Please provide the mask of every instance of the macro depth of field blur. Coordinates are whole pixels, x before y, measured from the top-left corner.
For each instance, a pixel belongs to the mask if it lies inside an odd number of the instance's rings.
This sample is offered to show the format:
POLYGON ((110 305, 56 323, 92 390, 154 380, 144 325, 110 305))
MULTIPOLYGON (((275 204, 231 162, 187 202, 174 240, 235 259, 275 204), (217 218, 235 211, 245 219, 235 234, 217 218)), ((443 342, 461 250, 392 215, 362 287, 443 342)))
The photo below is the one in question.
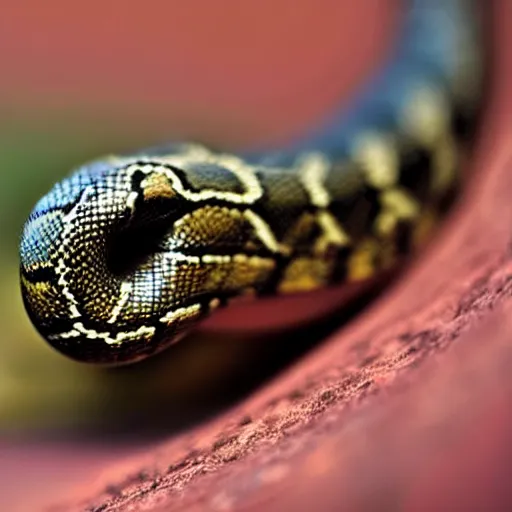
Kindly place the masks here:
POLYGON ((327 110, 339 97, 347 97, 368 74, 385 48, 386 34, 392 33, 397 2, 370 0, 360 2, 267 0, 250 3, 235 0, 186 2, 157 0, 147 12, 139 2, 82 2, 11 0, 2 3, 0 25, 0 223, 0 431, 60 426, 86 421, 106 398, 105 373, 67 360, 47 347, 35 332, 24 313, 18 286, 18 239, 24 221, 37 199, 75 166, 106 153, 139 148, 175 138, 191 138, 228 148, 257 143, 273 144, 290 135, 327 110), (374 15, 366 18, 369 8, 374 15))

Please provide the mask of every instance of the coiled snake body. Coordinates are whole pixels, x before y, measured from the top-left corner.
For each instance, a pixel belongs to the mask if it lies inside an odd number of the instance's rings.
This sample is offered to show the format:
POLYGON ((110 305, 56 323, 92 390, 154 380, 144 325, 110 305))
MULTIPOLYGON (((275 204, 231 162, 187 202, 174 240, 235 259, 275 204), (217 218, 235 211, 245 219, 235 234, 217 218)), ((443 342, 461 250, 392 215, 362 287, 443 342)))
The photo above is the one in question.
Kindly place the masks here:
POLYGON ((310 134, 278 151, 223 155, 196 144, 179 143, 126 156, 110 157, 87 164, 59 183, 37 203, 24 228, 21 243, 21 287, 27 311, 40 332, 57 350, 82 361, 115 363, 139 360, 174 342, 211 311, 238 296, 251 294, 256 296, 304 292, 342 282, 365 280, 396 264, 400 257, 420 244, 458 185, 460 174, 458 170, 466 133, 462 128, 472 125, 481 97, 481 54, 479 21, 471 0, 412 0, 409 5, 397 47, 387 65, 348 110, 337 112, 310 134))

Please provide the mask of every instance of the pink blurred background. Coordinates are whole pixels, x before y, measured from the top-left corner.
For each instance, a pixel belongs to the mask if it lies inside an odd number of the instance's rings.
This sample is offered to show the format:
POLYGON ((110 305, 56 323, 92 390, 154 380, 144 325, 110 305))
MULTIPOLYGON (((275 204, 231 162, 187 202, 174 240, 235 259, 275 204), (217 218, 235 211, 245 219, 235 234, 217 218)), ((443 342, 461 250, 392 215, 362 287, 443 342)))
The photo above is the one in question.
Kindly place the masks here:
POLYGON ((99 389, 76 390, 77 383, 94 379, 84 369, 61 359, 40 342, 24 315, 17 288, 17 233, 34 200, 72 166, 104 152, 158 143, 173 137, 189 137, 230 147, 260 142, 276 142, 301 130, 342 98, 349 100, 352 92, 367 78, 388 47, 399 16, 398 0, 362 0, 358 2, 333 0, 262 0, 254 3, 235 0, 157 0, 145 3, 116 0, 79 2, 22 0, 4 0, 0 9, 0 219, 0 295, 2 330, 0 342, 6 350, 0 369, 0 429, 9 426, 9 434, 0 438, 0 510, 33 511, 70 485, 97 472, 106 462, 139 449, 140 445, 109 447, 101 444, 31 439, 30 431, 37 429, 42 417, 59 425, 59 419, 74 413, 66 400, 86 403, 99 389))
POLYGON ((294 130, 326 109, 341 96, 347 97, 371 69, 375 60, 386 47, 384 43, 395 22, 398 1, 365 0, 360 2, 329 0, 265 0, 254 2, 196 0, 192 2, 155 0, 146 7, 138 2, 102 2, 95 0, 79 4, 53 0, 42 3, 31 0, 3 2, 0 24, 0 56, 2 64, 0 91, 2 107, 27 113, 72 110, 94 118, 118 115, 124 120, 142 117, 146 129, 157 124, 162 134, 193 131, 207 138, 245 143, 257 136, 269 139, 294 130))

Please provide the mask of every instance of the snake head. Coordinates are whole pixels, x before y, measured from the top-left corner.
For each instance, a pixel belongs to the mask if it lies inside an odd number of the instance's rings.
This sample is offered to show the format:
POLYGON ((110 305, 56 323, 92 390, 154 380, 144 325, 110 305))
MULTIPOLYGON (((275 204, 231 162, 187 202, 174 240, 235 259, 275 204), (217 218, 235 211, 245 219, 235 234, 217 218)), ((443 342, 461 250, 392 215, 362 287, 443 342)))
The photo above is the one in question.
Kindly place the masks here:
POLYGON ((156 353, 176 341, 227 298, 253 288, 267 279, 274 267, 274 259, 250 254, 256 245, 250 220, 244 214, 244 204, 257 200, 261 194, 257 180, 229 162, 215 160, 207 150, 196 149, 163 158, 135 157, 101 161, 86 165, 59 183, 37 203, 24 227, 20 246, 22 294, 27 311, 36 328, 51 345, 66 355, 81 361, 112 364, 132 362, 156 353))

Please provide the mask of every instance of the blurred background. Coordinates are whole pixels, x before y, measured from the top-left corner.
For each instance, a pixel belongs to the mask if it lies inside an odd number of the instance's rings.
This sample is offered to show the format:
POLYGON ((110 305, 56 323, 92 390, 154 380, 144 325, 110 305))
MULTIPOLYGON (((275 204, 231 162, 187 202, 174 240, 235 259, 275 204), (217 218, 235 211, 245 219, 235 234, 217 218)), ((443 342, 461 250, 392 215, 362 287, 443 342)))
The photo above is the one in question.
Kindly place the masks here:
MULTIPOLYGON (((301 130, 345 97, 349 101, 351 92, 374 70, 376 61, 382 56, 396 20, 397 2, 374 0, 360 2, 267 0, 248 4, 236 0, 154 1, 149 11, 138 2, 113 1, 106 4, 97 0, 76 4, 55 0, 42 3, 31 0, 2 2, 0 21, 0 214, 0 430, 47 429, 99 420, 94 408, 111 409, 124 402, 108 395, 131 371, 106 372, 68 361, 45 345, 29 323, 22 306, 18 286, 18 240, 23 223, 38 198, 60 178, 85 161, 109 153, 138 148, 176 138, 198 140, 227 148, 247 147, 253 144, 275 144, 301 130)), ((218 350, 207 350, 179 369, 197 381, 198 360, 204 361, 198 373, 204 374, 218 350)), ((181 374, 171 379, 175 384, 188 378, 181 374)), ((154 375, 147 384, 154 386, 154 375)))
MULTIPOLYGON (((240 356, 249 352, 246 345, 221 339, 216 343, 188 342, 186 348, 177 347, 172 356, 134 369, 100 370, 69 361, 51 350, 34 331, 24 312, 18 288, 18 242, 23 223, 37 199, 75 166, 103 154, 143 147, 175 138, 197 140, 230 149, 259 144, 276 144, 300 131, 341 100, 349 101, 353 91, 370 75, 388 47, 399 19, 399 0, 363 0, 355 2, 332 0, 261 0, 253 3, 234 0, 155 0, 149 4, 122 0, 80 2, 21 0, 3 0, 0 10, 0 437, 1 502, 17 491, 12 482, 38 474, 39 489, 51 493, 51 480, 77 477, 87 470, 87 454, 95 453, 90 444, 83 444, 81 461, 77 466, 76 445, 69 452, 68 440, 96 431, 95 443, 105 442, 105 429, 133 431, 127 419, 144 423, 145 414, 162 415, 162 396, 166 397, 165 413, 180 429, 204 414, 211 397, 204 388, 239 367, 240 356), (50 462, 58 452, 61 459, 53 467, 50 462)), ((118 454, 110 436, 108 448, 98 448, 105 458, 118 454)), ((236 376, 220 394, 236 393, 236 376)))

